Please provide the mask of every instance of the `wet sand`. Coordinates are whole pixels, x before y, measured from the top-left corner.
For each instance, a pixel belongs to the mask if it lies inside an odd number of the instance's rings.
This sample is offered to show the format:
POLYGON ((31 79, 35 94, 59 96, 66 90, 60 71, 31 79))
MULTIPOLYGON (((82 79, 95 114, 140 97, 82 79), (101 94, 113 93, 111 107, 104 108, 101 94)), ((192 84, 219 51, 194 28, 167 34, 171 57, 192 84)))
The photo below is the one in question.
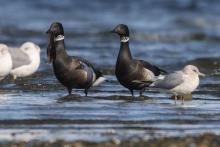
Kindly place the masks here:
POLYGON ((147 140, 135 139, 131 139, 128 141, 121 141, 115 138, 110 141, 96 143, 98 142, 78 141, 70 142, 62 140, 58 140, 54 142, 42 141, 38 141, 36 140, 28 142, 2 142, 1 141, 0 146, 5 147, 11 147, 11 146, 15 147, 30 146, 35 147, 33 146, 42 147, 92 147, 118 147, 116 146, 125 147, 136 147, 134 146, 141 147, 190 147, 219 147, 220 141, 220 136, 218 135, 213 134, 209 133, 204 133, 206 134, 202 134, 194 136, 188 136, 180 138, 181 137, 163 138, 147 140))

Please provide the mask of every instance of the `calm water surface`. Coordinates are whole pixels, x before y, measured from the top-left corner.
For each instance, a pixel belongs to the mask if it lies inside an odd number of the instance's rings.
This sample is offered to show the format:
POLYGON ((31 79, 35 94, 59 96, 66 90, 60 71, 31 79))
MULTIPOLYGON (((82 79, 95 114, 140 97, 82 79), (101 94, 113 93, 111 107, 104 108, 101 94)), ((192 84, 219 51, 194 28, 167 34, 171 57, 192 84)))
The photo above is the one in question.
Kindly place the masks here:
POLYGON ((0 10, 0 42, 13 46, 17 46, 26 41, 32 41, 40 45, 42 49, 42 61, 39 71, 32 76, 14 81, 9 77, 0 83, 0 140, 31 140, 35 139, 52 141, 58 139, 73 140, 103 141, 117 138, 123 140, 134 138, 148 139, 153 137, 174 136, 182 136, 207 132, 220 133, 220 72, 220 29, 219 8, 220 4, 219 0, 169 0, 165 2, 161 0, 135 1, 130 0, 126 2, 117 0, 108 1, 96 0, 92 1, 86 0, 46 1, 42 0, 34 1, 1 1, 0 10), (135 57, 145 59, 170 71, 181 68, 186 64, 193 64, 198 66, 207 76, 201 79, 201 85, 193 94, 193 99, 185 101, 185 106, 179 103, 175 105, 169 94, 151 90, 144 92, 145 98, 132 98, 127 90, 118 84, 113 71, 119 48, 119 37, 107 32, 120 23, 127 23, 131 29, 131 40, 130 45, 132 53, 135 57), (57 81, 52 72, 51 66, 47 63, 46 54, 47 38, 45 32, 53 21, 59 21, 63 23, 65 31, 66 43, 69 54, 85 57, 100 67, 110 81, 90 90, 89 97, 85 98, 82 90, 74 90, 75 96, 65 97, 67 92, 57 81))

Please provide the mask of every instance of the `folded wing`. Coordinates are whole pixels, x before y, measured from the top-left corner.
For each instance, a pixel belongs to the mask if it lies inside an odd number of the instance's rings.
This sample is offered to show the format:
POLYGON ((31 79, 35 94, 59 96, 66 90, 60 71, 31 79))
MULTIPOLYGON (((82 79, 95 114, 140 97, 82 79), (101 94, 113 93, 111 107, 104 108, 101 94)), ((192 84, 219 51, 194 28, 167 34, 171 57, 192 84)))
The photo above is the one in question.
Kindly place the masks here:
POLYGON ((30 64, 31 62, 31 61, 28 55, 23 52, 22 50, 15 48, 9 48, 9 53, 11 54, 13 67, 11 68, 14 69, 21 66, 30 64))
POLYGON ((152 87, 154 87, 166 89, 170 89, 174 88, 184 82, 184 80, 183 75, 181 71, 177 71, 177 72, 172 73, 168 75, 166 75, 164 79, 160 79, 156 81, 152 84, 152 87))
POLYGON ((142 60, 136 60, 138 61, 147 69, 153 72, 155 76, 159 76, 161 74, 166 74, 167 72, 165 70, 161 69, 158 67, 149 63, 149 62, 142 60))

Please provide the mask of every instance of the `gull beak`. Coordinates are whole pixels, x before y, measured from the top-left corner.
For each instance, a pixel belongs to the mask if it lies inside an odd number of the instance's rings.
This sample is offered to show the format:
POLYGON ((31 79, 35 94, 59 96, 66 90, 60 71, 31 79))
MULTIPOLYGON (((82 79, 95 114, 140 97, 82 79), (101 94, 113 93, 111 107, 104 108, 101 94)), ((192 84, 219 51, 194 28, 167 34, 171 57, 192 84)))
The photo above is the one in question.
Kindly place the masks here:
POLYGON ((204 77, 206 75, 203 73, 199 72, 198 75, 204 77))

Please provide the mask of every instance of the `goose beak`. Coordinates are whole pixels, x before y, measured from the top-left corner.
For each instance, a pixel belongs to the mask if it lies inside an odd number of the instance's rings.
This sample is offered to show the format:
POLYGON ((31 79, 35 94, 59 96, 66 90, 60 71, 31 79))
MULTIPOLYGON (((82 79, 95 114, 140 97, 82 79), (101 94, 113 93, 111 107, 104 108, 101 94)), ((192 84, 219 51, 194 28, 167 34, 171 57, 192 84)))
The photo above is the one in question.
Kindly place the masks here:
POLYGON ((49 34, 51 32, 50 29, 46 31, 46 34, 49 34))
POLYGON ((111 30, 110 33, 116 33, 115 30, 111 30))

